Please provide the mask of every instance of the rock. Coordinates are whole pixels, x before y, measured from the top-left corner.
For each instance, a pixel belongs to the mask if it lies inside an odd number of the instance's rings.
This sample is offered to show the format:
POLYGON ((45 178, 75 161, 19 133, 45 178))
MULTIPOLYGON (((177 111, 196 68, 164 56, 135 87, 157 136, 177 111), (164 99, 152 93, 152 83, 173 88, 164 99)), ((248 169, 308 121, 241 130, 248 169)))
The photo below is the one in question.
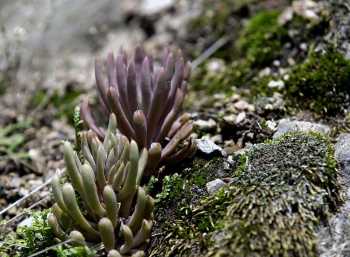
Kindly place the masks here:
POLYGON ((227 115, 223 117, 223 119, 226 123, 230 124, 234 124, 236 120, 236 117, 238 117, 234 114, 229 114, 231 115, 227 115))
POLYGON ((225 154, 222 148, 214 143, 212 140, 203 138, 201 139, 197 139, 196 141, 198 150, 203 153, 209 155, 213 154, 218 153, 221 155, 225 155, 225 154))
POLYGON ((282 25, 286 24, 289 21, 293 19, 294 18, 292 17, 297 15, 309 20, 316 22, 318 22, 321 20, 320 15, 322 10, 322 6, 321 4, 311 0, 296 0, 298 1, 293 1, 293 3, 291 7, 286 8, 279 18, 279 23, 282 25))
POLYGON ((209 194, 211 195, 218 191, 221 188, 226 185, 226 183, 220 179, 216 179, 212 181, 211 181, 206 184, 206 188, 209 194))
POLYGON ((196 120, 194 123, 194 125, 198 127, 201 130, 206 131, 210 131, 215 129, 217 125, 215 121, 216 120, 210 119, 208 120, 196 120))
POLYGON ((142 15, 149 16, 155 15, 160 13, 174 6, 175 2, 174 0, 144 0, 141 5, 140 12, 142 15))
POLYGON ((274 139, 279 137, 284 134, 288 132, 296 131, 309 132, 311 131, 318 132, 328 135, 330 132, 330 128, 329 126, 318 123, 314 123, 305 121, 294 121, 287 119, 281 119, 279 122, 277 129, 273 136, 274 139))
POLYGON ((236 118, 235 123, 238 124, 245 120, 246 118, 246 113, 245 112, 241 112, 241 114, 240 112, 236 118))
POLYGON ((284 88, 285 84, 283 80, 279 80, 275 81, 276 80, 272 80, 268 83, 268 87, 274 89, 274 88, 279 89, 279 90, 284 88))
POLYGON ((238 102, 234 103, 234 107, 239 110, 244 110, 253 111, 255 110, 254 106, 243 100, 239 100, 238 102))
POLYGON ((269 129, 272 131, 275 131, 277 129, 277 125, 275 121, 269 120, 267 122, 266 120, 266 125, 268 128, 269 129))
POLYGON ((208 71, 214 73, 223 72, 225 69, 225 63, 222 59, 214 58, 214 59, 209 61, 207 65, 207 67, 208 71))
POLYGON ((340 165, 340 171, 343 187, 346 194, 345 198, 345 202, 338 213, 330 218, 328 226, 323 226, 320 230, 318 234, 318 248, 321 257, 336 256, 350 256, 350 251, 348 250, 350 246, 350 237, 349 233, 350 229, 350 221, 349 217, 350 209, 350 133, 344 133, 339 136, 337 140, 335 147, 335 158, 340 165))
POLYGON ((60 69, 66 68, 64 75, 67 76, 67 72, 72 71, 72 66, 78 69, 73 71, 76 78, 80 74, 90 74, 92 65, 91 58, 92 48, 101 36, 97 36, 96 31, 98 27, 108 26, 112 23, 114 28, 122 24, 124 15, 121 9, 120 1, 109 0, 95 1, 82 0, 70 1, 57 1, 51 2, 43 0, 29 0, 24 4, 22 1, 14 0, 12 1, 0 1, 0 22, 3 29, 0 33, 0 59, 3 60, 8 49, 15 51, 13 55, 19 57, 20 65, 17 78, 22 86, 28 87, 32 79, 36 89, 38 79, 45 79, 39 84, 49 83, 52 78, 57 79, 57 72, 61 75, 60 69), (83 64, 79 59, 83 58, 83 64), (96 41, 93 39, 96 35, 96 41))
POLYGON ((337 142, 335 146, 335 156, 336 160, 340 163, 342 170, 344 173, 350 176, 350 133, 346 133, 342 134, 338 137, 337 142))
POLYGON ((275 91, 272 97, 259 97, 256 101, 255 103, 258 113, 263 113, 266 111, 270 111, 274 110, 283 111, 285 108, 285 103, 281 94, 275 91))

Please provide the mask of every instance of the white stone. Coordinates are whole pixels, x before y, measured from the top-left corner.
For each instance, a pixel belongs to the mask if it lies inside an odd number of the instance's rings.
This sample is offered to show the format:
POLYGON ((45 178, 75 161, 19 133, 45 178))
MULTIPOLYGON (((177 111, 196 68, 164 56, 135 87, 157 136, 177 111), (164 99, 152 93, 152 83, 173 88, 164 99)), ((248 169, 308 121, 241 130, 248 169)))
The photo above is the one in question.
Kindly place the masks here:
POLYGON ((311 131, 323 133, 328 135, 330 132, 330 127, 326 125, 318 123, 314 123, 305 121, 300 121, 285 119, 281 119, 283 120, 280 120, 278 125, 277 130, 273 136, 273 138, 277 138, 284 134, 288 132, 297 131, 307 132, 311 132, 311 131))
POLYGON ((226 185, 226 183, 220 179, 215 179, 215 180, 208 182, 206 185, 207 192, 211 195, 218 191, 221 188, 226 185))
POLYGON ((235 123, 238 124, 245 120, 246 116, 246 113, 245 112, 241 112, 241 114, 240 112, 236 118, 235 123))
POLYGON ((198 127, 199 129, 206 130, 210 130, 215 128, 217 124, 216 124, 215 120, 211 119, 207 120, 196 120, 194 123, 194 125, 198 127))
POLYGON ((173 6, 174 4, 174 0, 145 0, 142 2, 141 9, 141 13, 145 15, 153 15, 161 12, 173 6))
POLYGON ((285 85, 284 81, 283 80, 279 80, 275 81, 276 80, 272 80, 268 83, 268 87, 271 88, 283 89, 285 85))

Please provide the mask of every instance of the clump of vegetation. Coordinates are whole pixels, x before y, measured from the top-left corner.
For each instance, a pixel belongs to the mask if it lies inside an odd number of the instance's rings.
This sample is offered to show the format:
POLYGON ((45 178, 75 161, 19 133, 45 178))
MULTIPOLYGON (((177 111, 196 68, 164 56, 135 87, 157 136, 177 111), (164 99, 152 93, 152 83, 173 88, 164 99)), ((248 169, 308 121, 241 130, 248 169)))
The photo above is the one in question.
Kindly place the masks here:
POLYGON ((311 52, 305 62, 294 67, 290 73, 290 77, 286 83, 286 93, 291 105, 298 108, 305 108, 321 114, 332 115, 343 112, 349 105, 350 93, 349 85, 350 81, 350 61, 346 60, 342 54, 333 49, 331 49, 323 53, 311 52))
POLYGON ((19 256, 28 256, 54 244, 55 244, 54 238, 51 227, 48 225, 47 220, 48 210, 41 212, 35 212, 31 214, 32 220, 32 224, 29 226, 24 226, 17 229, 17 234, 15 239, 14 237, 12 243, 19 244, 19 252, 20 252, 19 256))
POLYGON ((95 252, 87 247, 85 246, 75 246, 63 244, 56 246, 57 241, 55 240, 53 231, 47 220, 50 209, 45 209, 47 210, 31 212, 30 215, 32 221, 31 224, 22 226, 17 229, 16 233, 10 233, 5 236, 5 238, 1 238, 0 247, 0 255, 3 257, 26 257, 39 252, 47 248, 51 248, 42 254, 37 256, 69 257, 91 257, 95 256, 95 252))
POLYGON ((116 118, 112 113, 104 142, 99 141, 97 135, 90 131, 82 134, 82 143, 81 147, 85 162, 80 161, 78 155, 69 143, 64 143, 64 157, 69 181, 62 186, 57 175, 53 180, 52 185, 54 198, 56 202, 52 208, 52 212, 48 217, 48 221, 55 235, 63 241, 69 238, 73 241, 85 245, 85 239, 89 242, 103 242, 105 250, 111 257, 124 255, 140 256, 144 252, 140 249, 149 239, 152 223, 153 200, 140 185, 144 170, 147 163, 148 153, 145 148, 140 152, 135 141, 129 142, 127 138, 116 131, 116 118))
MULTIPOLYGON (((337 180, 337 165, 334 159, 333 147, 327 138, 319 134, 295 132, 287 134, 276 140, 255 146, 242 156, 236 158, 236 169, 231 170, 232 181, 230 185, 220 189, 215 195, 200 194, 199 199, 182 202, 181 207, 177 206, 171 224, 167 223, 158 228, 157 234, 168 235, 166 241, 156 237, 151 250, 151 256, 155 256, 161 249, 164 256, 251 256, 255 255, 264 256, 317 256, 316 250, 315 231, 320 224, 326 221, 330 213, 335 212, 341 201, 337 180), (178 210, 187 210, 186 215, 181 215, 178 210)), ((182 187, 188 196, 192 190, 199 190, 192 184, 187 182, 187 187, 182 187)), ((207 169, 203 168, 203 174, 207 169)), ((179 199, 175 196, 175 202, 179 199)))
MULTIPOLYGON (((97 88, 101 99, 101 105, 107 114, 114 113, 118 121, 118 129, 128 138, 136 141, 139 147, 149 149, 150 160, 146 172, 151 176, 153 171, 157 171, 157 166, 172 162, 178 162, 194 154, 196 148, 194 143, 190 138, 193 126, 188 114, 181 114, 182 105, 187 91, 187 85, 191 69, 189 62, 185 62, 181 52, 166 50, 159 67, 155 67, 152 57, 146 55, 143 48, 139 47, 135 49, 134 59, 129 58, 125 52, 121 51, 115 59, 112 53, 107 57, 107 77, 103 73, 103 66, 100 61, 96 61, 95 70, 97 88)), ((90 129, 94 131, 102 140, 106 136, 103 128, 98 126, 86 100, 81 104, 81 116, 90 129)))

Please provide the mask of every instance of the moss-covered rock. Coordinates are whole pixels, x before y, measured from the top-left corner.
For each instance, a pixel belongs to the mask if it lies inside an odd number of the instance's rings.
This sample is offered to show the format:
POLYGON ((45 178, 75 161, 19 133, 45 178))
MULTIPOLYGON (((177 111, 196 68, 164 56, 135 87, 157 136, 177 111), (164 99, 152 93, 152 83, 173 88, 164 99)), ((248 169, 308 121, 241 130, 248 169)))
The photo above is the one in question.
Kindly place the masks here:
POLYGON ((324 53, 318 53, 312 52, 306 60, 301 64, 294 67, 290 73, 290 77, 286 84, 286 94, 291 106, 309 109, 318 113, 332 115, 342 112, 349 106, 350 88, 350 61, 346 60, 341 53, 340 53, 335 50, 331 49, 324 53))
MULTIPOLYGON (((178 193, 174 198, 162 198, 158 203, 156 214, 156 220, 168 214, 166 222, 158 222, 150 251, 151 256, 290 256, 317 256, 316 251, 315 231, 318 225, 326 221, 329 214, 335 211, 341 200, 338 189, 337 180, 337 165, 333 157, 333 148, 328 139, 318 134, 312 133, 307 134, 298 132, 285 135, 278 139, 270 142, 254 146, 245 154, 234 158, 234 164, 230 172, 233 180, 230 185, 223 188, 214 195, 209 196, 204 191, 203 183, 197 186, 193 179, 200 174, 206 182, 213 178, 206 177, 207 172, 213 175, 213 171, 222 171, 224 164, 222 159, 206 162, 200 162, 193 168, 188 168, 181 177, 184 183, 182 187, 176 186, 178 193)), ((227 172, 222 176, 228 176, 227 172)))
POLYGON ((335 211, 340 201, 336 177, 337 177, 336 163, 333 157, 333 149, 328 140, 322 136, 314 133, 308 134, 292 133, 272 142, 255 146, 247 154, 247 162, 245 168, 236 179, 230 188, 225 189, 230 196, 231 203, 223 220, 225 225, 221 232, 225 234, 224 239, 215 241, 210 256, 317 256, 316 251, 315 230, 319 224, 326 221, 328 214, 335 211))

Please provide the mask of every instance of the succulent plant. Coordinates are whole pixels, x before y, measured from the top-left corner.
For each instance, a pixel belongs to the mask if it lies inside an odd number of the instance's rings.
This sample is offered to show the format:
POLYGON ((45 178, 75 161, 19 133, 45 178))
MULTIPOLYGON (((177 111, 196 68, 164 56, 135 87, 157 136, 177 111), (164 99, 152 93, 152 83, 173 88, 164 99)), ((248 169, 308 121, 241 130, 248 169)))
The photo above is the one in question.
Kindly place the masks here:
MULTIPOLYGON (((147 148, 149 152, 149 160, 145 175, 150 175, 158 165, 175 161, 179 161, 193 154, 196 148, 194 142, 189 138, 192 131, 192 123, 188 114, 180 114, 185 95, 190 74, 190 64, 185 62, 181 52, 166 50, 159 67, 154 66, 152 57, 147 56, 142 48, 138 46, 132 60, 128 60, 126 53, 121 50, 116 58, 110 52, 106 61, 107 79, 103 75, 104 64, 98 59, 95 63, 95 77, 101 105, 107 113, 114 113, 118 121, 118 128, 125 136, 136 141, 140 148, 147 148)), ((84 121, 102 140, 105 136, 105 130, 97 125, 95 121, 87 100, 85 99, 81 105, 81 113, 84 121)))
POLYGON ((52 212, 47 219, 58 238, 65 239, 70 231, 70 239, 75 242, 82 242, 86 241, 97 242, 102 241, 109 256, 143 256, 139 249, 149 240, 152 224, 152 213, 154 204, 153 200, 140 185, 141 180, 148 158, 148 152, 145 148, 140 152, 136 142, 130 141, 116 130, 116 117, 112 113, 104 141, 100 141, 95 133, 91 131, 81 133, 81 147, 84 163, 80 161, 77 153, 73 149, 71 143, 64 142, 64 156, 66 167, 67 182, 62 185, 57 175, 53 180, 52 189, 55 202, 52 208, 52 212))

